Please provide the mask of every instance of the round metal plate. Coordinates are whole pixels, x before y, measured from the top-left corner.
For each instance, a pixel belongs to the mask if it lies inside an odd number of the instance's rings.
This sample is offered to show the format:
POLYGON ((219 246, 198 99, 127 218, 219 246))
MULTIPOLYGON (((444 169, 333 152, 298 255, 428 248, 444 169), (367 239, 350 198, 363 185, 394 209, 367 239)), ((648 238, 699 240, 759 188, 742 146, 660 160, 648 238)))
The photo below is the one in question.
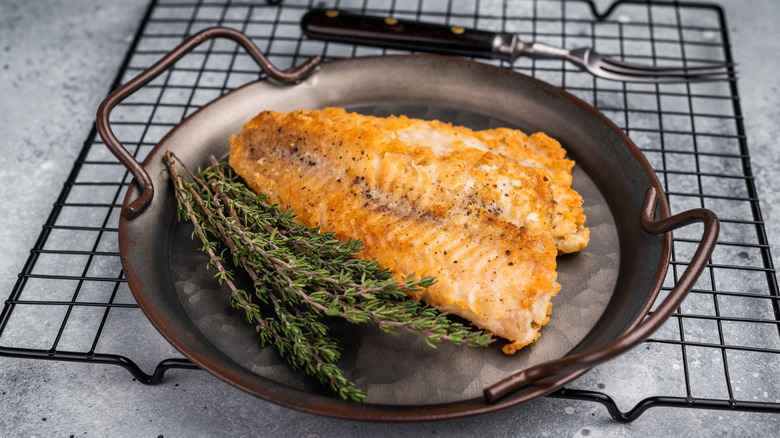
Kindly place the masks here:
MULTIPOLYGON (((206 105, 171 131, 150 154, 143 164, 154 182, 155 194, 152 204, 137 218, 120 220, 120 250, 129 285, 140 306, 161 334, 192 361, 227 382, 263 398, 295 409, 342 418, 382 421, 418 421, 459 417, 498 410, 549 393, 581 375, 585 370, 534 385, 489 405, 482 396, 482 389, 526 367, 603 345, 637 324, 648 311, 660 289, 669 261, 670 235, 650 235, 641 229, 639 216, 646 189, 652 185, 663 192, 654 172, 634 144, 598 111, 560 89, 506 69, 456 59, 431 56, 352 58, 323 64, 314 75, 292 87, 261 81, 244 86, 206 105), (192 242, 190 225, 176 223, 176 204, 161 156, 170 149, 191 168, 207 166, 209 154, 223 159, 229 151, 228 137, 241 131, 242 125, 262 110, 315 109, 333 105, 372 115, 402 114, 425 119, 438 119, 477 129, 501 126, 518 128, 528 133, 542 131, 559 140, 576 162, 573 185, 582 195, 592 242, 580 253, 559 257, 558 272, 562 290, 553 301, 553 312, 538 341, 513 356, 502 355, 499 344, 484 350, 461 349, 447 344, 433 350, 412 335, 391 336, 372 328, 334 321, 330 327, 345 348, 341 364, 348 377, 369 394, 364 404, 339 401, 302 373, 292 372, 273 347, 261 348, 254 328, 245 323, 241 313, 229 307, 228 293, 215 282, 197 242, 192 242)), ((139 194, 133 184, 124 203, 139 194)), ((669 215, 662 199, 661 215, 669 215)))

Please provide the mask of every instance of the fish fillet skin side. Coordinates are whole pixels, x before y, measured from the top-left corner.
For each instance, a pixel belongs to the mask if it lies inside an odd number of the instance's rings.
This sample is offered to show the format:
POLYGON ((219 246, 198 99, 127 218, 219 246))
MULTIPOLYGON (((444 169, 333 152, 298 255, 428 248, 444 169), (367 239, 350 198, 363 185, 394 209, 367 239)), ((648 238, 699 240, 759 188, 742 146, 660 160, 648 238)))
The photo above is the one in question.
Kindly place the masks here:
POLYGON ((254 191, 266 194, 283 208, 293 210, 302 224, 334 232, 338 238, 359 237, 366 247, 358 256, 376 261, 402 278, 409 274, 437 277, 437 283, 415 296, 436 308, 464 317, 476 325, 510 341, 502 348, 508 355, 536 340, 551 311, 551 299, 560 290, 556 270, 556 254, 582 249, 588 238, 581 207, 582 199, 570 187, 572 162, 563 158, 565 152, 555 140, 536 139, 512 130, 475 131, 435 121, 431 122, 403 117, 380 118, 350 113, 336 107, 316 111, 262 112, 245 125, 241 133, 231 138, 230 164, 254 191), (574 208, 561 213, 566 204, 574 204, 574 208))

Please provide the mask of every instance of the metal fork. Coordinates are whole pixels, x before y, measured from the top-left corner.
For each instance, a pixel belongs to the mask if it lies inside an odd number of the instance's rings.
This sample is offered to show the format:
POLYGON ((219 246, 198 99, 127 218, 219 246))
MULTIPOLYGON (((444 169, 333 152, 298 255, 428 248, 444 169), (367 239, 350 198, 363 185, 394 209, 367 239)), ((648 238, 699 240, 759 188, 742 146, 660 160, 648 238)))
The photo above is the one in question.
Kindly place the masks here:
POLYGON ((528 57, 538 59, 559 59, 568 61, 601 78, 620 81, 651 83, 698 82, 731 79, 733 74, 733 64, 719 62, 704 66, 688 67, 670 67, 648 66, 623 62, 600 54, 591 48, 581 48, 569 50, 540 43, 523 43, 515 33, 493 32, 460 27, 400 20, 390 17, 375 17, 335 10, 316 9, 305 14, 301 21, 302 30, 309 38, 381 47, 504 60, 513 62, 520 57, 528 57))
POLYGON ((517 41, 514 46, 511 62, 522 56, 540 59, 564 59, 589 72, 598 77, 613 80, 630 82, 655 83, 703 82, 727 79, 731 77, 730 69, 734 65, 729 63, 714 63, 705 66, 687 67, 672 67, 650 66, 625 62, 600 54, 591 48, 581 48, 568 50, 540 43, 534 43, 528 44, 517 41))

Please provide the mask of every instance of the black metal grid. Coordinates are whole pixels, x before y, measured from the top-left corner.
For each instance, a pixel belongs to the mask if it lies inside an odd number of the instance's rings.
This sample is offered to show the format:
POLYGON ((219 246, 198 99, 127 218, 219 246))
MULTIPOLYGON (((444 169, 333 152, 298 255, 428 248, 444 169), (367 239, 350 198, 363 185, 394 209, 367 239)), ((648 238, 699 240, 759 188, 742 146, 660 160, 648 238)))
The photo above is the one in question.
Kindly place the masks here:
MULTIPOLYGON (((651 162, 665 187, 673 213, 697 207, 710 208, 722 219, 722 234, 704 274, 681 307, 654 337, 624 356, 599 367, 551 396, 602 402, 617 421, 631 421, 651 406, 669 406, 780 412, 780 380, 772 370, 780 369, 780 298, 750 166, 736 80, 698 84, 646 85, 611 82, 594 77, 560 61, 520 60, 511 66, 502 61, 493 62, 559 85, 600 109, 633 139, 651 162)), ((213 25, 231 26, 249 35, 280 69, 297 65, 312 54, 332 58, 391 53, 385 50, 302 39, 297 22, 309 7, 326 5, 360 12, 520 33, 521 38, 565 47, 588 46, 623 59, 661 65, 693 65, 714 61, 732 61, 724 14, 717 6, 675 2, 618 1, 602 12, 592 2, 585 0, 396 0, 390 1, 352 0, 328 1, 286 0, 281 4, 220 1, 159 0, 152 3, 116 80, 115 87, 141 72, 189 35, 213 25)), ((0 316, 0 355, 5 356, 121 365, 143 383, 157 383, 168 368, 195 368, 156 333, 138 309, 123 277, 117 247, 117 225, 121 200, 131 177, 106 149, 93 128, 0 316)), ((232 42, 208 41, 114 110, 112 123, 118 138, 140 161, 169 130, 194 110, 229 90, 264 76, 248 55, 232 42)), ((669 291, 690 260, 701 230, 691 227, 675 232, 672 266, 663 292, 669 291)))

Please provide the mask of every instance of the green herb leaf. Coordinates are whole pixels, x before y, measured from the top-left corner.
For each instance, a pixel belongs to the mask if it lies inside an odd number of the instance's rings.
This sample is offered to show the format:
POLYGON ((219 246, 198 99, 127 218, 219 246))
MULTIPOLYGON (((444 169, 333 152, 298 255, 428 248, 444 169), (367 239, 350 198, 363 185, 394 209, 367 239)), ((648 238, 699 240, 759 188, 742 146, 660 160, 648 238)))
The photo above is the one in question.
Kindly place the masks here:
POLYGON ((444 314, 409 297, 408 292, 418 292, 435 284, 435 277, 416 278, 411 274, 399 283, 390 271, 373 262, 355 258, 364 245, 358 238, 340 242, 333 233, 307 227, 295 221, 295 214, 267 203, 267 196, 255 193, 246 187, 225 163, 219 163, 211 156, 212 166, 195 173, 186 168, 169 150, 164 157, 175 191, 179 220, 190 220, 194 226, 193 236, 202 242, 201 250, 209 255, 208 267, 216 270, 215 278, 231 290, 230 305, 243 312, 248 322, 256 327, 263 345, 274 345, 294 370, 303 370, 344 399, 363 402, 365 394, 346 378, 337 364, 341 354, 341 348, 320 319, 325 316, 341 317, 352 323, 370 323, 389 333, 407 332, 422 336, 427 344, 435 348, 435 343, 446 342, 469 347, 485 347, 493 341, 490 335, 452 321, 444 314), (234 266, 248 275, 255 288, 250 294, 234 285, 235 274, 225 266, 224 257, 230 257, 234 266), (267 310, 265 315, 257 303, 262 303, 267 310))

